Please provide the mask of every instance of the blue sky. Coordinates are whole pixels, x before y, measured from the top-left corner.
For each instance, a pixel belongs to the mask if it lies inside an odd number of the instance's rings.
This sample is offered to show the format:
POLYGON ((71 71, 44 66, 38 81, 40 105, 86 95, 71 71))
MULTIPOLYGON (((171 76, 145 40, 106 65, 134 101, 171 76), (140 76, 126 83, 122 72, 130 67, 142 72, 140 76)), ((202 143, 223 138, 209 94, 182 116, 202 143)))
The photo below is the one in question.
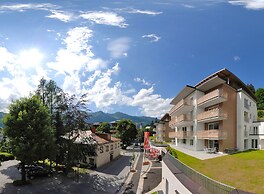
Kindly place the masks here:
POLYGON ((0 1, 0 111, 5 111, 12 100, 24 96, 35 90, 41 78, 52 79, 67 93, 80 95, 87 92, 88 107, 93 111, 103 110, 110 113, 120 111, 133 115, 140 115, 160 117, 170 109, 170 101, 187 84, 194 85, 207 76, 223 68, 227 68, 246 83, 251 83, 257 88, 263 87, 264 57, 264 0, 158 0, 136 1, 132 0, 112 1, 84 1, 80 0, 58 1, 44 1, 37 0, 20 3, 22 1, 0 1))

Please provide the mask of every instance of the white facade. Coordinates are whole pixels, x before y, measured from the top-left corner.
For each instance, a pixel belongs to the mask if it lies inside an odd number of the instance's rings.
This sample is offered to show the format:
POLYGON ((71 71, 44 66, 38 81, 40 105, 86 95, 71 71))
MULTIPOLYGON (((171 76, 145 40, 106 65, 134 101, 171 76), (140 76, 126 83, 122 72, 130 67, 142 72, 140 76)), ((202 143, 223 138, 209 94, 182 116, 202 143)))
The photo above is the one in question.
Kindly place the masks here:
POLYGON ((240 150, 245 150, 253 148, 251 145, 251 139, 250 134, 254 127, 254 126, 253 122, 255 122, 257 118, 257 109, 256 102, 248 95, 242 90, 243 91, 238 92, 237 95, 237 148, 240 150))
POLYGON ((110 142, 105 144, 99 145, 98 144, 97 152, 97 156, 95 158, 96 166, 99 167, 100 167, 106 164, 120 155, 120 142, 110 142))
POLYGON ((250 145, 252 149, 262 149, 263 151, 264 147, 264 121, 259 121, 261 122, 255 122, 254 121, 253 126, 250 132, 249 133, 249 147, 250 145))
POLYGON ((164 194, 171 194, 175 193, 186 194, 191 194, 191 192, 180 182, 170 170, 164 162, 162 162, 162 191, 164 191, 164 194))

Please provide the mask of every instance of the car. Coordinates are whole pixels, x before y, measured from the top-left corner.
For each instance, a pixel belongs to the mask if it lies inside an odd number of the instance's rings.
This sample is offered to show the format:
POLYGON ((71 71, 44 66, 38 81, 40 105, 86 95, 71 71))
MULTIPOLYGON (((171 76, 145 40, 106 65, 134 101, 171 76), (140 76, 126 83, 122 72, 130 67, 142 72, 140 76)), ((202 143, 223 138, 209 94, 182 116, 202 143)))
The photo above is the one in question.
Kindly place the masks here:
POLYGON ((34 179, 36 177, 49 177, 53 175, 51 174, 53 174, 51 170, 46 169, 40 166, 36 166, 32 168, 31 168, 26 171, 27 177, 30 179, 34 179))

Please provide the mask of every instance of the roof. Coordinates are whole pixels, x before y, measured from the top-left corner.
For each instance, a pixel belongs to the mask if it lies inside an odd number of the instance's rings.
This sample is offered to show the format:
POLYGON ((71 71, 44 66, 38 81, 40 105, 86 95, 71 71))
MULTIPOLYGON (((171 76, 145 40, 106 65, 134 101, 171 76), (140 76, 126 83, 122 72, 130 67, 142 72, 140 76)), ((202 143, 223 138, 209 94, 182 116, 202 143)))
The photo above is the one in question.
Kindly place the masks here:
POLYGON ((170 104, 176 105, 180 100, 185 98, 197 89, 204 92, 221 84, 225 83, 229 85, 238 91, 240 89, 244 90, 246 93, 256 101, 256 97, 248 87, 235 75, 231 72, 225 68, 224 68, 210 75, 198 83, 193 87, 188 85, 182 89, 182 91, 172 100, 170 104))
MULTIPOLYGON (((92 144, 95 143, 100 144, 104 144, 108 143, 122 141, 119 139, 111 136, 111 134, 106 134, 94 133, 90 131, 86 131, 78 130, 79 131, 74 131, 70 138, 77 138, 74 141, 74 143, 92 144)), ((63 137, 66 137, 68 140, 67 134, 63 137)))
POLYGON ((211 80, 215 77, 221 78, 223 80, 232 87, 237 90, 242 88, 245 92, 249 94, 255 101, 256 99, 256 97, 246 85, 235 75, 231 72, 225 68, 224 68, 210 75, 195 85, 195 89, 196 87, 197 89, 210 80, 211 80))
POLYGON ((189 95, 194 91, 195 91, 195 88, 191 86, 188 85, 184 88, 183 88, 181 92, 172 100, 170 104, 176 105, 180 100, 185 98, 189 95))

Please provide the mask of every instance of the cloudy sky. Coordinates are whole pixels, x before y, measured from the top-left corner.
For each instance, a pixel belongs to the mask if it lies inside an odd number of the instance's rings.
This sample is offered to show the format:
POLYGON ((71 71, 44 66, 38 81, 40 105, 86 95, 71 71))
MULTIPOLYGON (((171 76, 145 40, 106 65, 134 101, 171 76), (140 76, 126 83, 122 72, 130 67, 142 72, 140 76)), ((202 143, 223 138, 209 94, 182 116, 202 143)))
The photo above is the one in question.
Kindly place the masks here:
POLYGON ((12 100, 24 96, 35 90, 41 78, 52 79, 67 93, 80 95, 84 93, 88 94, 89 108, 94 111, 102 110, 110 113, 119 111, 134 115, 141 115, 159 117, 170 109, 170 101, 186 84, 194 85, 207 76, 223 68, 227 68, 239 77, 246 83, 252 83, 256 88, 263 87, 264 59, 264 0, 151 0, 141 1, 129 0, 111 1, 107 0, 93 1, 72 0, 44 1, 10 1, 1 0, 0 6, 0 111, 5 111, 12 100))

